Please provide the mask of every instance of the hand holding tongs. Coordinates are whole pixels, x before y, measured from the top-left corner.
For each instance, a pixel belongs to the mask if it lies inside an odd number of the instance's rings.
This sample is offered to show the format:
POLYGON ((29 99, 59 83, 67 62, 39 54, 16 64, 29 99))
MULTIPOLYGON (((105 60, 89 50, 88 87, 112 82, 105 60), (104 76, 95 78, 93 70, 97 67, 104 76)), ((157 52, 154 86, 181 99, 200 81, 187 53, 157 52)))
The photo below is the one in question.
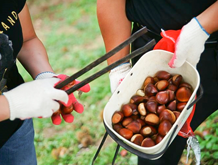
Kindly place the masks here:
MULTIPOLYGON (((128 45, 147 32, 147 28, 145 27, 143 27, 143 28, 134 33, 132 36, 122 43, 112 50, 96 60, 84 68, 80 70, 76 73, 71 76, 65 80, 56 85, 55 88, 60 89, 62 88, 76 79, 88 71, 96 66, 109 58, 122 49, 128 45)), ((153 39, 144 46, 134 51, 128 55, 114 63, 106 67, 98 72, 94 74, 77 84, 66 90, 66 92, 68 95, 82 87, 92 81, 106 73, 112 69, 125 62, 151 49, 156 43, 154 39, 153 39)))

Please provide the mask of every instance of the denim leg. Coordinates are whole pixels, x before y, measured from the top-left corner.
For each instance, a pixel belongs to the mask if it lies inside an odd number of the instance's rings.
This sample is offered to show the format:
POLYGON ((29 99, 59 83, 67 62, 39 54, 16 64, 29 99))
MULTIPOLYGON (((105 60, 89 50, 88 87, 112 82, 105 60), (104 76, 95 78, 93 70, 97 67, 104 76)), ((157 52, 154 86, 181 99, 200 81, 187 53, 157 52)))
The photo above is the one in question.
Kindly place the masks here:
POLYGON ((0 165, 37 165, 36 156, 34 144, 34 134, 33 123, 32 119, 27 119, 29 120, 25 120, 22 125, 10 138, 3 146, 0 150, 0 165))

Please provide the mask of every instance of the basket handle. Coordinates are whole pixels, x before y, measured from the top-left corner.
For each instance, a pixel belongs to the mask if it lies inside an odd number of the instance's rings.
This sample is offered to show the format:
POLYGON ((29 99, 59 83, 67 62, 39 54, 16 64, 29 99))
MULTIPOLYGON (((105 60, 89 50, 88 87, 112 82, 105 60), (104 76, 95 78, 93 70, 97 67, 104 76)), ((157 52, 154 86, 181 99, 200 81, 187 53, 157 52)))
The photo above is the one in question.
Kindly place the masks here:
POLYGON ((199 96, 191 103, 190 104, 187 108, 187 110, 188 110, 202 98, 204 90, 203 92, 203 86, 200 84, 198 91, 199 92, 199 96))

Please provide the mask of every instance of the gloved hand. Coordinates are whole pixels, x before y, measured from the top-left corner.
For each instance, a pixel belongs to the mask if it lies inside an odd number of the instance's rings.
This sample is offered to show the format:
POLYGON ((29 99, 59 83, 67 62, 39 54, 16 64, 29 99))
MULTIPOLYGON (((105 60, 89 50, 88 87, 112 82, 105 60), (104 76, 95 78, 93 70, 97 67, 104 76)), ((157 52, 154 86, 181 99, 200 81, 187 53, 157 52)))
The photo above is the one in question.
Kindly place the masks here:
POLYGON ((60 105, 57 101, 60 101, 66 103, 68 102, 68 96, 65 91, 59 90, 54 88, 54 84, 61 80, 57 78, 47 78, 49 79, 37 80, 25 83, 7 92, 2 93, 6 98, 8 100, 10 112, 10 119, 13 120, 16 118, 24 119, 28 118, 39 117, 44 117, 42 118, 50 117, 53 113, 59 109, 60 105))
MULTIPOLYGON (((72 92, 69 96, 69 99, 67 103, 64 103, 60 102, 67 108, 71 108, 69 107, 73 106, 73 109, 78 113, 82 113, 84 109, 83 105, 78 102, 73 93, 72 92)), ((57 125, 61 124, 62 118, 61 120, 61 115, 65 122, 72 123, 74 119, 74 117, 71 113, 67 114, 61 113, 54 113, 51 118, 53 123, 53 124, 57 125)), ((51 72, 44 72, 40 74, 35 78, 38 79, 44 79, 50 77, 56 77, 60 79, 61 80, 54 85, 55 86, 62 81, 68 78, 68 76, 62 74, 58 75, 55 74, 51 72)), ((79 91, 83 92, 87 92, 86 93, 90 91, 90 87, 89 84, 87 84, 85 85, 79 89, 79 91)), ((61 89, 65 91, 71 87, 68 86, 66 86, 61 89)), ((80 83, 80 81, 76 80, 73 82, 76 84, 80 83)))
POLYGON ((111 70, 109 74, 110 84, 112 94, 116 89, 118 86, 122 81, 125 77, 128 72, 129 72, 131 68, 131 64, 129 63, 126 63, 122 64, 111 70))
POLYGON ((187 61, 190 62, 195 68, 200 59, 201 54, 204 50, 204 45, 206 41, 209 37, 210 36, 201 25, 197 19, 198 18, 194 18, 180 30, 176 31, 172 30, 166 31, 161 33, 161 36, 164 38, 160 40, 154 48, 155 49, 162 49, 170 51, 174 53, 173 57, 172 58, 169 62, 169 66, 173 68, 182 66, 186 60, 187 61))

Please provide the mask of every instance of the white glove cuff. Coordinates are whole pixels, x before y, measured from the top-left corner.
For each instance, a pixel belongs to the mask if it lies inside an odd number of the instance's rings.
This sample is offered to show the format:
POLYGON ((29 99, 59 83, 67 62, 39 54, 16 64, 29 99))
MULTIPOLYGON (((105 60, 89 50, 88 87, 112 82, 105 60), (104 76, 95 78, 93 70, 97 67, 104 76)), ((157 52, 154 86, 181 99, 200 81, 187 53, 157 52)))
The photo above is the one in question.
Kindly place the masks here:
POLYGON ((187 43, 192 40, 194 39, 195 40, 202 42, 204 44, 207 39, 209 38, 210 34, 206 32, 206 31, 201 25, 197 19, 197 18, 194 17, 189 23, 182 28, 182 32, 184 30, 186 30, 186 33, 185 33, 187 37, 186 38, 187 40, 186 41, 187 43))
POLYGON ((40 79, 51 78, 55 76, 58 76, 52 72, 48 71, 45 72, 42 72, 36 76, 35 80, 40 79))

